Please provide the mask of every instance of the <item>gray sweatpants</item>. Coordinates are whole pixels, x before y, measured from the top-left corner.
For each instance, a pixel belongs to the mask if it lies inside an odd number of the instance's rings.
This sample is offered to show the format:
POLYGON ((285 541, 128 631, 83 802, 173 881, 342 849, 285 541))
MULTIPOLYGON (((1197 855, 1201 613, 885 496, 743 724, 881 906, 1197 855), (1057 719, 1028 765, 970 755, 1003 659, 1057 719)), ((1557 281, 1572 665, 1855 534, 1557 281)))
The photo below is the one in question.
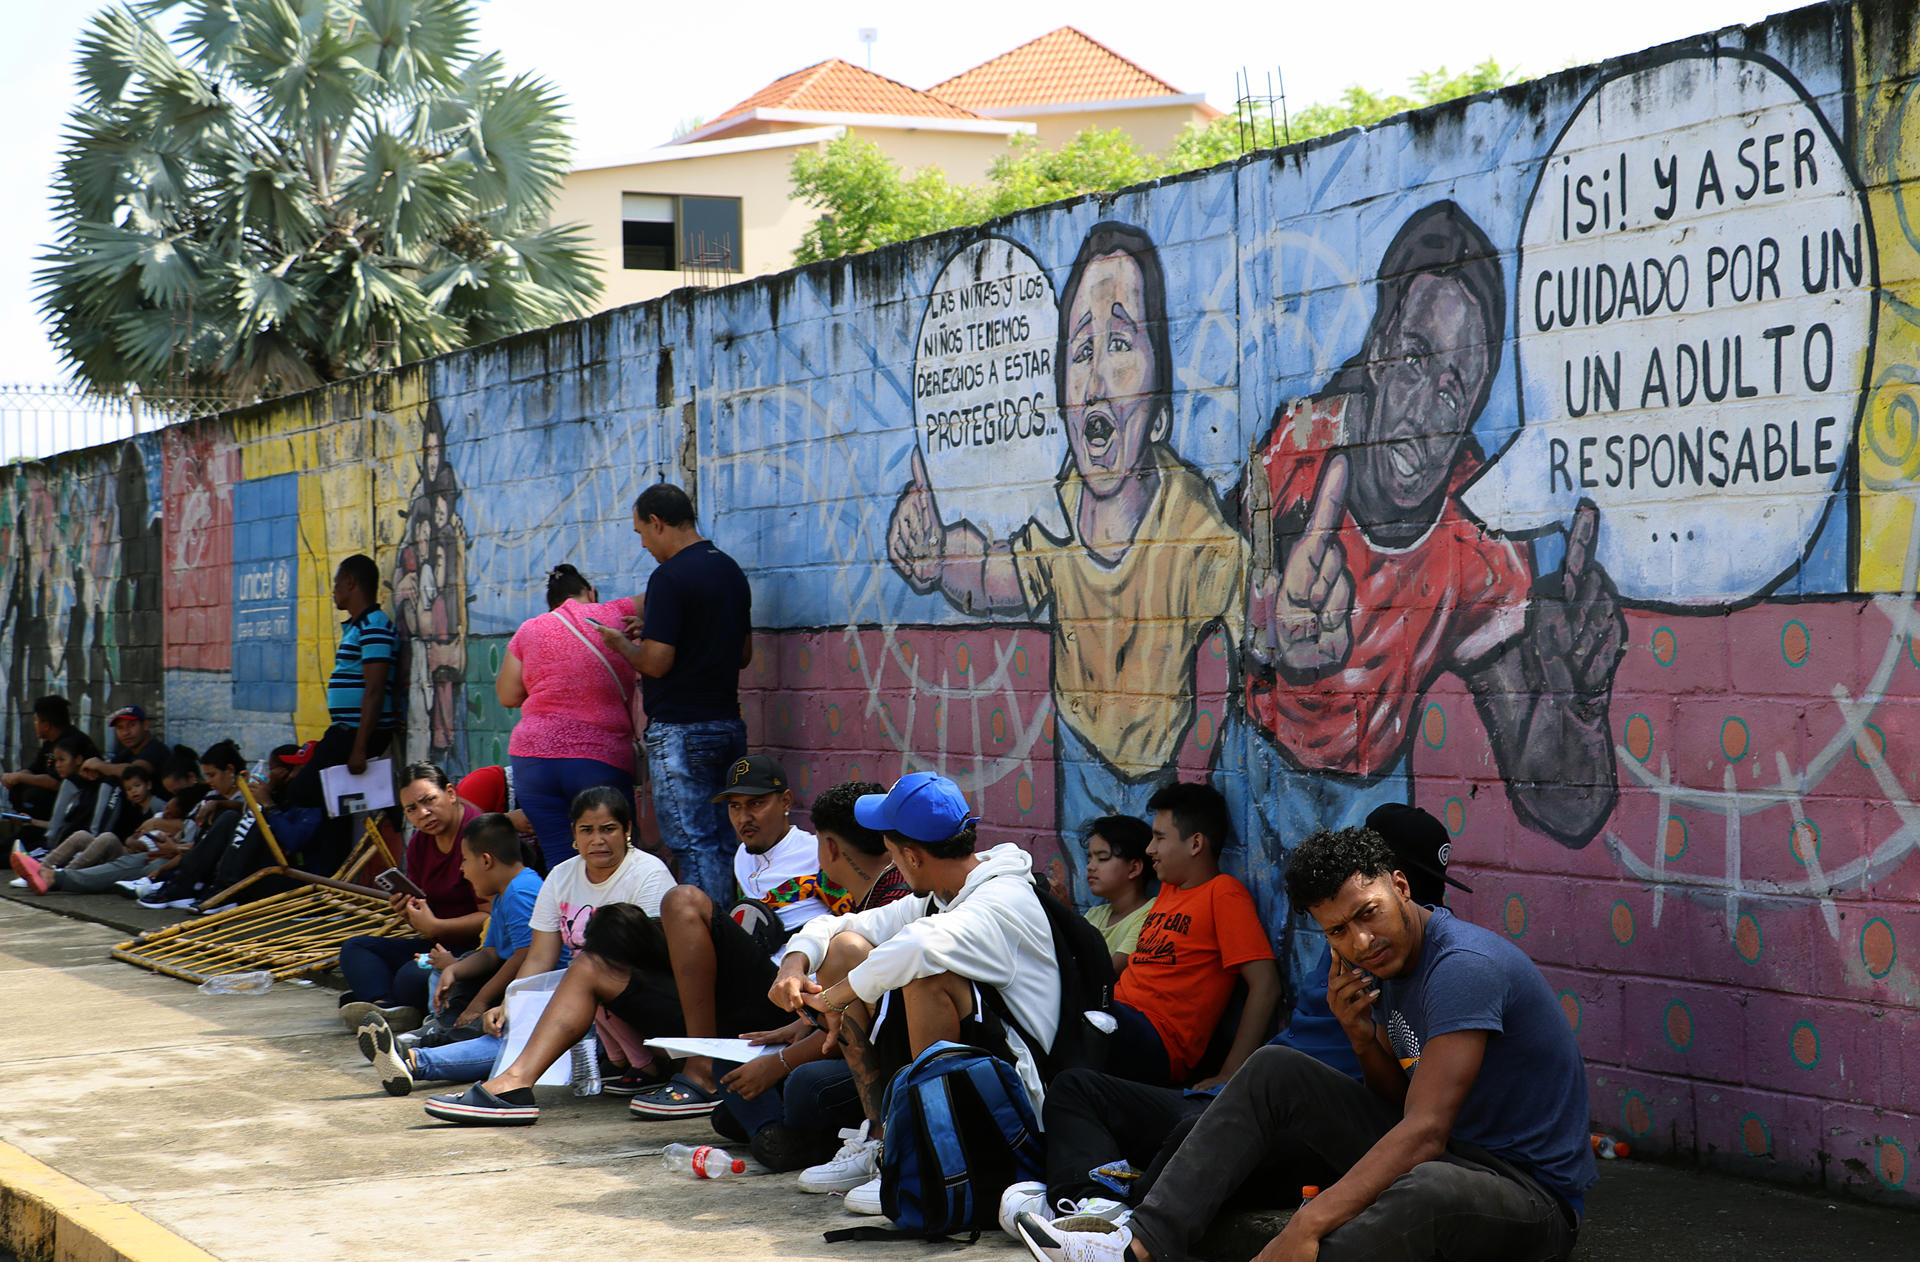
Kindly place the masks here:
POLYGON ((100 893, 112 890, 116 882, 151 874, 167 861, 145 854, 120 856, 90 867, 61 869, 54 874, 51 888, 62 892, 85 893, 100 893))
MULTIPOLYGON (((1292 1048, 1269 1046, 1256 1051, 1197 1122, 1133 1216, 1132 1229, 1158 1262, 1185 1262, 1225 1201, 1263 1162, 1279 1136, 1317 1153, 1338 1171, 1347 1171, 1400 1120, 1400 1113, 1360 1083, 1292 1048)), ((1571 1253, 1578 1228, 1559 1200, 1521 1170, 1469 1144, 1452 1143, 1444 1157, 1420 1164, 1389 1186, 1368 1210, 1322 1239, 1319 1257, 1324 1262, 1558 1262, 1571 1253)))

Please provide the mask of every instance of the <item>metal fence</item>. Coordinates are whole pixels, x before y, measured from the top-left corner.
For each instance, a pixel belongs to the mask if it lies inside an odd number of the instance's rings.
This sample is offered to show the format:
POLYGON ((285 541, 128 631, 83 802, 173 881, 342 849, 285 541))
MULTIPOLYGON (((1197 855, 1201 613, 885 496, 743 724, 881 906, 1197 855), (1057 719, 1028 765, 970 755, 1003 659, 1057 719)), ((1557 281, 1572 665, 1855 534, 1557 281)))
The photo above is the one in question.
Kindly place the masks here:
POLYGON ((0 383, 0 464, 50 457, 68 451, 119 440, 178 421, 235 407, 246 401, 231 397, 142 394, 136 388, 120 394, 105 394, 67 383, 0 383))

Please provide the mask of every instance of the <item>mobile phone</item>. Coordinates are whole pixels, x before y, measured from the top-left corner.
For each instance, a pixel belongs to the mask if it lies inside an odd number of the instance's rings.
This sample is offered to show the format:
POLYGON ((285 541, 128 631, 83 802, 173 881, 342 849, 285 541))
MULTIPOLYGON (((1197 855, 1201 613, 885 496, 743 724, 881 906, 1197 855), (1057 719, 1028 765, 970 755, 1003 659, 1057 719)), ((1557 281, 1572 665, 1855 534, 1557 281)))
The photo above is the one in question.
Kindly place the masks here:
POLYGON ((799 1010, 800 1014, 814 1029, 824 1031, 826 1028, 819 1014, 809 1006, 803 1005, 799 1010))
POLYGON ((595 628, 612 630, 612 628, 592 617, 592 616, 583 614, 582 617, 584 621, 595 628))
POLYGON ((1372 974, 1354 964, 1338 952, 1332 952, 1333 957, 1338 963, 1343 968, 1360 972, 1365 981, 1367 991, 1372 999, 1378 1000, 1381 994, 1381 985, 1379 979, 1372 974))
POLYGON ((391 894, 404 894, 411 897, 424 899, 425 895, 423 890, 397 868, 389 868, 373 878, 375 886, 391 894))

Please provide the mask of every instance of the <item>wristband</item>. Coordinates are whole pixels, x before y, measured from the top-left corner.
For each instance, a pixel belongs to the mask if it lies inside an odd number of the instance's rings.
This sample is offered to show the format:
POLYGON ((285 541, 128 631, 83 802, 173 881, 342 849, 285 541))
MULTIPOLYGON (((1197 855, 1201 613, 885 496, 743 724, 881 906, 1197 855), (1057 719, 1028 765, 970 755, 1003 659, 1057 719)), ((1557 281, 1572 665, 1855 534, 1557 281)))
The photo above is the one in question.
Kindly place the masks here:
POLYGON ((782 1046, 776 1053, 778 1059, 789 1075, 792 1071, 792 1067, 786 1059, 785 1054, 786 1048, 782 1046))

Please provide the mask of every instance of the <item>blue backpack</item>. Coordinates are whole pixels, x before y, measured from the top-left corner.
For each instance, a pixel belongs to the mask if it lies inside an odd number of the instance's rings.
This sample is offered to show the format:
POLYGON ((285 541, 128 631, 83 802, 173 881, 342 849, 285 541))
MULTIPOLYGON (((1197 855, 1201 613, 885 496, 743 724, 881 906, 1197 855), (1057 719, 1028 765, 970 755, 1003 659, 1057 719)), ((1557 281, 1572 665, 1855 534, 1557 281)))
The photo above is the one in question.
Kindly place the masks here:
POLYGON ((1044 1157, 1038 1124, 1028 1094, 1013 1065, 978 1048, 944 1041, 933 1044, 891 1080, 883 1103, 884 1139, 880 1163, 882 1207, 897 1231, 881 1233, 863 1229, 826 1233, 829 1241, 901 1234, 935 1238, 963 1232, 978 1234, 997 1225, 998 1203, 1006 1187, 1016 1182, 1044 1179, 1044 1157))

